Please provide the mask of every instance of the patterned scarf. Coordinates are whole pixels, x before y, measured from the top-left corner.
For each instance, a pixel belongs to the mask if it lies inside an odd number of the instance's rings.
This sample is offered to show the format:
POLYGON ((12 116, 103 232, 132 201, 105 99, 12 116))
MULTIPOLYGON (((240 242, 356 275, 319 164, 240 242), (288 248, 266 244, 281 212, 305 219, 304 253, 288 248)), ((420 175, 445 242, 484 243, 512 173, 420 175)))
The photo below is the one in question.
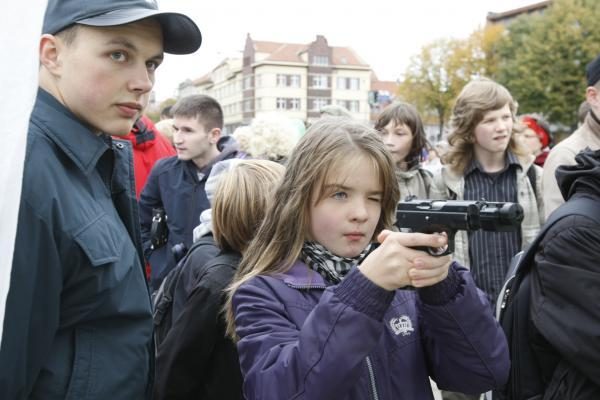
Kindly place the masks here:
POLYGON ((300 258, 307 266, 321 275, 327 281, 334 284, 339 283, 354 266, 360 264, 366 257, 369 253, 371 248, 371 243, 357 256, 352 258, 336 256, 320 244, 308 241, 304 242, 300 258))

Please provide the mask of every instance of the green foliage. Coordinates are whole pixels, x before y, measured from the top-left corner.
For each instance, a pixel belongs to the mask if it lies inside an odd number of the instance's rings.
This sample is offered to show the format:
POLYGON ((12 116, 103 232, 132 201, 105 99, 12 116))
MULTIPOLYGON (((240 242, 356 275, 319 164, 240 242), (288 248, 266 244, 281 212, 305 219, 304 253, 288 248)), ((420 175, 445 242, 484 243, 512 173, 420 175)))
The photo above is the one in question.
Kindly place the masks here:
POLYGON ((600 19, 600 8, 595 0, 557 0, 541 15, 523 15, 509 26, 508 33, 499 41, 498 48, 499 63, 497 73, 493 77, 506 86, 518 102, 520 113, 538 112, 546 115, 551 122, 574 128, 577 122, 577 110, 585 95, 586 82, 585 75, 585 66, 600 53, 600 31, 598 23, 600 19))
POLYGON ((447 39, 437 40, 423 47, 418 55, 412 57, 403 79, 400 83, 399 95, 406 101, 415 105, 423 116, 435 114, 439 123, 439 137, 441 137, 445 123, 449 116, 453 101, 457 96, 464 85, 475 76, 490 75, 495 72, 497 61, 494 55, 496 45, 502 33, 502 27, 493 27, 475 31, 467 40, 447 39))

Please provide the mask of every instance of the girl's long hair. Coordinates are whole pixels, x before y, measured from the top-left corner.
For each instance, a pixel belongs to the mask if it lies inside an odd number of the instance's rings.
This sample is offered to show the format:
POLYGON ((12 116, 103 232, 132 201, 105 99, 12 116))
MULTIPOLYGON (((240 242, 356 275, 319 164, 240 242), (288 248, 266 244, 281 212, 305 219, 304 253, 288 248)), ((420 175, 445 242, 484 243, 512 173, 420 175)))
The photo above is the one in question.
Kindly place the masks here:
POLYGON ((228 296, 225 308, 227 323, 227 333, 236 341, 232 298, 236 290, 244 283, 258 275, 272 275, 287 271, 299 257, 309 226, 309 214, 314 193, 319 200, 323 194, 323 187, 328 180, 328 175, 337 169, 349 165, 359 156, 364 156, 371 161, 378 174, 383 192, 381 204, 382 210, 375 232, 376 236, 382 229, 391 227, 399 195, 392 158, 376 131, 365 125, 345 118, 325 118, 313 124, 294 149, 286 166, 286 171, 281 184, 276 190, 273 200, 265 213, 266 217, 246 250, 233 282, 228 289, 228 296))
POLYGON ((515 134, 520 134, 520 125, 516 120, 517 105, 510 93, 505 87, 487 78, 481 78, 470 82, 464 87, 457 98, 454 106, 450 124, 451 130, 448 136, 449 149, 441 159, 457 175, 462 175, 473 159, 474 155, 475 131, 476 126, 482 121, 485 113, 499 109, 508 104, 512 115, 513 125, 513 131, 507 148, 523 161, 527 156, 527 152, 520 144, 515 134))

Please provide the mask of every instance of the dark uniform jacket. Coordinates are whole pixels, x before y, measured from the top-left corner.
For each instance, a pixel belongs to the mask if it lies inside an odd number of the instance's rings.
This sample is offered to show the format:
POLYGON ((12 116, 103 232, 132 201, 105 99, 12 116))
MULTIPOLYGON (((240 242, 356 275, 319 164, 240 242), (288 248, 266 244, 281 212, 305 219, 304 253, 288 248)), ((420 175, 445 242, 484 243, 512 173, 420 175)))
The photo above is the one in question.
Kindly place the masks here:
POLYGON ((144 253, 151 266, 151 285, 153 290, 157 290, 167 273, 175 267, 176 261, 172 251, 173 246, 182 243, 188 250, 193 242, 193 230, 199 223, 199 217, 202 211, 211 208, 204 187, 213 165, 219 161, 237 156, 237 146, 229 146, 221 150, 219 156, 200 171, 191 160, 179 160, 177 156, 161 159, 155 164, 141 193, 140 202, 141 227, 144 246, 144 253), (151 243, 152 209, 163 208, 167 216, 167 223, 169 231, 168 241, 163 247, 152 250, 151 243))
POLYGON ((7 300, 0 357, 0 398, 5 399, 78 399, 143 399, 149 396, 153 370, 152 320, 149 294, 143 271, 137 207, 135 197, 130 145, 123 141, 113 141, 107 136, 94 134, 50 94, 40 89, 30 122, 24 168, 23 183, 9 292, 7 300))
MULTIPOLYGON (((535 257, 535 266, 532 270, 531 299, 531 315, 534 327, 532 346, 540 364, 544 386, 547 388, 543 399, 577 400, 600 399, 600 226, 594 219, 578 215, 565 217, 553 225, 542 240, 535 257)), ((590 151, 576 156, 577 165, 559 167, 556 173, 559 186, 565 199, 588 197, 600 202, 600 151, 590 151)))

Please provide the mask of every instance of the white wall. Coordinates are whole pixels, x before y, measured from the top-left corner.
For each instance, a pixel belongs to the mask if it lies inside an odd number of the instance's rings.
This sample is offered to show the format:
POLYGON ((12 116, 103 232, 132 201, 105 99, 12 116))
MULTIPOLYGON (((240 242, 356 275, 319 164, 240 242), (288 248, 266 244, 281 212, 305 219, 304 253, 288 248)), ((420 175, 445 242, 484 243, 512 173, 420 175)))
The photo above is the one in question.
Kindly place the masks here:
POLYGON ((0 110, 0 143, 2 143, 2 157, 0 157, 0 249, 0 281, 0 344, 4 323, 5 306, 9 287, 18 213, 26 138, 29 117, 35 99, 38 77, 38 47, 44 12, 46 7, 47 0, 30 0, 26 2, 4 2, 0 16, 0 30, 3 37, 0 50, 3 55, 3 61, 0 65, 0 83, 3 98, 0 110))

